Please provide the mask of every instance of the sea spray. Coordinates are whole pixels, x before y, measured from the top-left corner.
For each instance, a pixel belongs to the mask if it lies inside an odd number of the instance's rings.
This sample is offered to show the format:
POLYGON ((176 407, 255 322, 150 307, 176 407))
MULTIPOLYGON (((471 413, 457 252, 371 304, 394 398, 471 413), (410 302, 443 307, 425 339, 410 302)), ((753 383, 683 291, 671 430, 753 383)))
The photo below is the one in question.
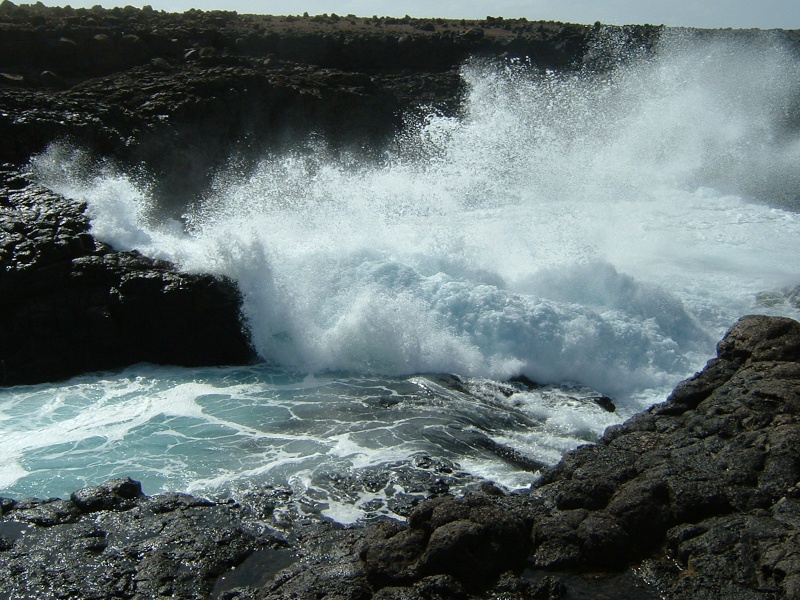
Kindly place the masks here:
MULTIPOLYGON (((571 72, 544 72, 525 62, 469 62, 462 70, 469 92, 459 117, 424 110, 382 155, 370 161, 328 152, 323 139, 281 154, 268 154, 251 169, 222 168, 209 192, 188 208, 183 222, 158 222, 158 202, 140 178, 60 144, 32 161, 41 180, 66 195, 86 200, 95 236, 117 247, 175 261, 185 269, 230 275, 239 283, 252 336, 266 365, 245 371, 211 373, 155 371, 142 382, 142 390, 164 386, 158 395, 166 405, 200 378, 207 387, 194 397, 201 409, 176 420, 166 409, 131 427, 125 438, 151 466, 167 447, 179 457, 161 475, 164 487, 203 489, 278 482, 310 497, 357 464, 366 470, 422 453, 442 456, 512 487, 529 482, 533 476, 488 455, 471 435, 484 435, 547 464, 578 443, 596 438, 605 426, 653 402, 713 355, 714 343, 739 316, 748 312, 799 313, 775 291, 799 283, 800 224, 796 210, 800 140, 797 130, 798 60, 775 34, 665 32, 655 48, 571 72), (481 395, 475 391, 517 374, 562 387, 481 395), (414 378, 415 373, 458 372, 473 392, 466 396, 414 378), (598 391, 614 397, 619 411, 611 416, 585 400, 598 391), (208 461, 203 448, 223 448, 229 462, 208 461), (763 291, 775 292, 769 307, 756 301, 763 291), (276 387, 263 380, 299 374, 276 387), (597 391, 567 392, 572 381, 597 391)), ((25 457, 38 452, 23 445, 8 463, 8 480, 21 480, 25 457)), ((29 433, 47 429, 35 420, 22 426, 29 433)), ((17 399, 7 399, 6 413, 19 410, 17 399)))
MULTIPOLYGON (((719 36, 706 41, 686 32, 666 33, 654 52, 631 57, 618 68, 545 73, 524 62, 471 62, 462 70, 470 91, 460 118, 425 113, 401 135, 377 164, 330 156, 320 139, 312 147, 265 158, 251 172, 222 171, 208 194, 186 212, 187 234, 147 222, 148 191, 106 171, 83 184, 97 236, 111 243, 175 261, 190 270, 209 270, 235 277, 243 291, 248 321, 260 355, 270 362, 308 371, 335 370, 389 374, 441 371, 502 378, 522 372, 544 382, 576 380, 611 394, 623 395, 645 387, 662 388, 691 372, 739 312, 752 310, 757 289, 793 283, 796 267, 781 258, 796 250, 792 237, 796 222, 786 190, 796 174, 799 144, 788 128, 787 113, 796 95, 796 60, 769 36, 719 36), (753 201, 750 194, 759 185, 763 194, 753 201)), ((47 162, 47 155, 36 161, 46 180, 47 162)))

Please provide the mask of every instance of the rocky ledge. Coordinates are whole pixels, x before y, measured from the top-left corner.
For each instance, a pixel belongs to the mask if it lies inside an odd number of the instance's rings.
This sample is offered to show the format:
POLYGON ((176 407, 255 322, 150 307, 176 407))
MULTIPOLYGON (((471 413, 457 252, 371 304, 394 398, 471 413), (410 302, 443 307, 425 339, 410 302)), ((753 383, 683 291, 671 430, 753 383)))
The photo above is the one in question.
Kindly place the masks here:
POLYGON ((274 505, 265 494, 245 507, 232 501, 214 502, 177 493, 146 497, 137 483, 125 478, 73 493, 69 500, 0 500, 0 595, 7 597, 149 598, 162 595, 180 598, 503 598, 687 598, 790 599, 800 594, 800 323, 784 318, 753 316, 742 318, 718 345, 718 353, 700 373, 678 385, 666 401, 606 431, 600 442, 571 451, 530 490, 507 495, 487 482, 460 497, 441 495, 420 502, 405 523, 387 520, 350 528, 307 518, 287 525, 271 513, 274 505))
MULTIPOLYGON (((127 7, 108 10, 17 5, 5 0, 0 5, 0 152, 4 162, 20 164, 55 140, 66 139, 127 166, 144 167, 153 178, 158 199, 177 213, 207 187, 214 172, 235 156, 240 163, 318 133, 334 149, 348 148, 363 152, 379 151, 403 126, 404 113, 421 104, 456 113, 463 90, 458 68, 471 56, 534 58, 543 69, 580 64, 586 54, 591 27, 519 20, 456 21, 326 16, 279 17, 239 14, 228 11, 172 13, 127 7)), ((631 28, 632 42, 649 43, 659 28, 631 28)))
POLYGON ((169 263, 145 257, 135 252, 118 252, 91 237, 84 205, 48 191, 22 173, 0 170, 0 386, 55 380, 93 370, 117 368, 141 362, 181 364, 189 366, 243 363, 255 358, 239 314, 241 299, 234 282, 208 275, 182 273, 169 263))

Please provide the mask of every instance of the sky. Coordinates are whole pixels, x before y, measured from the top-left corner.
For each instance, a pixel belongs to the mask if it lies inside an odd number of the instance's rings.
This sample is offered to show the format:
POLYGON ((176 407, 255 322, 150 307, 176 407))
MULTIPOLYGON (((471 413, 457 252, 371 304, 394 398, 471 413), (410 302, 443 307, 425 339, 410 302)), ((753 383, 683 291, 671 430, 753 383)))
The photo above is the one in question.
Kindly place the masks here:
MULTIPOLYGON (((147 4, 158 10, 181 12, 194 8, 205 10, 221 9, 247 13, 286 15, 335 13, 341 15, 354 14, 358 16, 397 16, 458 18, 477 19, 490 15, 514 18, 524 17, 530 20, 552 20, 580 23, 639 24, 643 23, 698 27, 769 28, 800 29, 800 0, 511 0, 305 0, 146 0, 142 2, 119 2, 103 0, 73 0, 69 1, 43 1, 48 6, 92 7, 99 4, 107 8, 129 5, 140 7, 147 4)), ((16 0, 17 4, 34 3, 34 0, 16 0)))

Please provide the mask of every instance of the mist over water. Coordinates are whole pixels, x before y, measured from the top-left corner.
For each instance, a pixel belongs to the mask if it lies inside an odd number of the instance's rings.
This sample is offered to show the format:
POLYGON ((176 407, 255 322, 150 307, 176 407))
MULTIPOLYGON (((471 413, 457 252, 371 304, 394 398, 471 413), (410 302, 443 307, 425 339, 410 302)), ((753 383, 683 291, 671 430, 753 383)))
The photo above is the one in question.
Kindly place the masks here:
MULTIPOLYGON (((564 73, 543 72, 523 62, 469 62, 462 71, 469 90, 461 116, 448 118, 429 108, 409 118, 409 126, 383 155, 369 161, 328 151, 323 140, 312 139, 293 152, 265 156, 254 169, 222 168, 209 192, 188 208, 183 222, 157 222, 158 203, 136 179, 62 144, 32 161, 40 179, 58 192, 88 201, 95 236, 115 246, 174 261, 186 269, 228 275, 236 280, 244 296, 244 309, 257 351, 268 364, 297 373, 349 373, 371 378, 446 372, 498 381, 521 373, 540 383, 575 382, 616 398, 622 416, 660 400, 679 381, 703 366, 723 332, 741 315, 756 312, 798 316, 798 310, 778 292, 800 282, 800 219, 797 212, 800 183, 800 136, 798 132, 800 61, 776 36, 735 33, 715 36, 668 30, 652 52, 613 54, 620 41, 608 33, 591 55, 612 68, 564 73), (775 292, 768 307, 756 300, 761 292, 775 292)), ((596 417, 593 409, 563 405, 565 418, 520 392, 513 407, 545 426, 531 430, 497 428, 493 436, 551 460, 577 442, 600 434, 607 420, 587 428, 578 422, 596 417)))
POLYGON ((755 293, 798 282, 795 203, 800 175, 800 138, 792 127, 800 80, 796 57, 769 36, 730 35, 703 39, 686 32, 673 32, 650 54, 621 53, 610 33, 593 55, 620 60, 617 69, 563 73, 541 72, 526 63, 471 63, 462 70, 470 89, 462 118, 422 113, 377 163, 332 156, 319 140, 288 154, 265 157, 253 171, 222 170, 208 194, 187 210, 185 226, 151 226, 143 216, 154 201, 128 177, 105 172, 88 180, 60 178, 65 150, 54 150, 34 161, 44 180, 63 192, 88 199, 96 236, 117 246, 176 261, 185 268, 231 275, 245 294, 245 310, 258 352, 268 362, 309 371, 336 370, 388 374, 447 371, 500 378, 522 373, 544 382, 572 380, 618 395, 672 384, 702 364, 719 335, 743 312, 755 310, 755 293))

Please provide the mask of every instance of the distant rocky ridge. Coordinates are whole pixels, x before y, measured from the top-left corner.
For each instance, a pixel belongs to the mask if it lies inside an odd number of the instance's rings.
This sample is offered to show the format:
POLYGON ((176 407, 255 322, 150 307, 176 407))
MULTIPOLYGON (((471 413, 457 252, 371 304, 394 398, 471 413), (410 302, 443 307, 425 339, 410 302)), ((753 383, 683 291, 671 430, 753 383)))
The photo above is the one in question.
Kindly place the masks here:
POLYGON ((140 484, 128 479, 115 479, 101 486, 75 491, 68 500, 0 500, 0 597, 150 598, 154 597, 251 599, 310 598, 367 599, 468 598, 753 599, 791 599, 800 596, 800 323, 789 319, 755 316, 741 319, 718 345, 718 354, 701 372, 678 386, 667 400, 606 431, 600 442, 571 451, 529 491, 507 495, 489 483, 477 486, 463 496, 437 495, 416 505, 405 524, 387 519, 367 526, 342 527, 320 519, 303 518, 290 523, 272 516, 275 502, 268 489, 244 503, 211 501, 182 494, 143 496, 140 484))
MULTIPOLYGON (((156 183, 156 193, 164 204, 181 208, 205 189, 214 173, 234 155, 239 161, 294 143, 312 133, 320 134, 333 149, 350 148, 366 153, 382 149, 403 126, 405 114, 422 103, 450 113, 458 112, 463 88, 458 69, 471 56, 527 58, 542 68, 561 68, 582 64, 593 27, 523 20, 457 21, 327 16, 269 17, 222 11, 174 14, 130 7, 107 10, 15 5, 6 0, 0 5, 0 154, 4 162, 21 163, 56 139, 68 139, 127 166, 143 165, 156 183)), ((661 29, 654 27, 633 27, 626 31, 632 45, 650 45, 661 29)))

